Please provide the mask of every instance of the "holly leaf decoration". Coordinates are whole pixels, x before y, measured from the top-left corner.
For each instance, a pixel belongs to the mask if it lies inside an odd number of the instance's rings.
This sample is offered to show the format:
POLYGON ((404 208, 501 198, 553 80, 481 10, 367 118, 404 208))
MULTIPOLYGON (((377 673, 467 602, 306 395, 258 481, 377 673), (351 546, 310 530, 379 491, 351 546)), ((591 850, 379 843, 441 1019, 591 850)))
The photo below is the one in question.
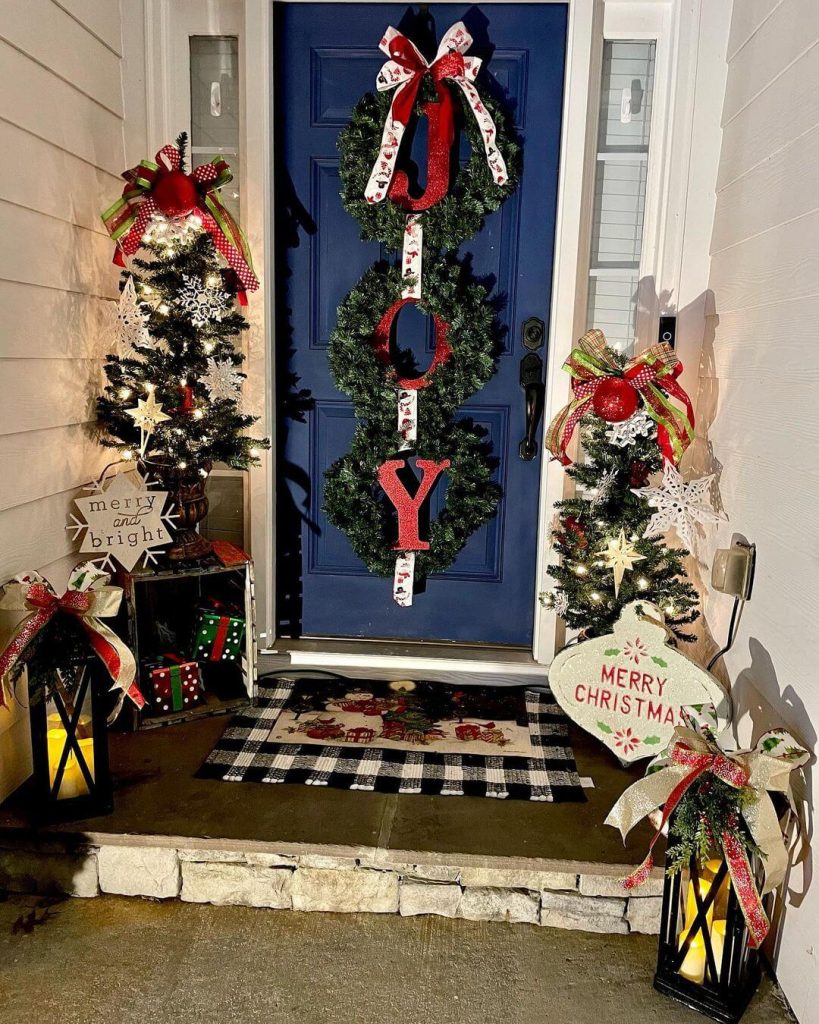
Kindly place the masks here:
POLYGON ((610 726, 603 722, 598 721, 597 725, 601 732, 607 734, 611 734, 613 730, 610 726))
POLYGON ((661 738, 657 736, 649 736, 644 739, 643 743, 647 745, 655 745, 661 743, 661 738))
POLYGON ((620 649, 610 648, 604 651, 605 656, 613 657, 618 655, 620 653, 620 649))
POLYGON ((652 662, 663 668, 667 668, 667 662, 658 656, 652 656, 652 662))

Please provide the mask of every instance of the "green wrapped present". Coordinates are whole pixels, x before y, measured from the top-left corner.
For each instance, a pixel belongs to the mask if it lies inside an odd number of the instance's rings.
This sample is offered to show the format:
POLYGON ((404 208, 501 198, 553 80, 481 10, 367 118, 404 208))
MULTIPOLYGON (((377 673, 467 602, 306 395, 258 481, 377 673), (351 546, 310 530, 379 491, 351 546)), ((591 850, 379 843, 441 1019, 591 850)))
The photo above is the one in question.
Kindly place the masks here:
POLYGON ((197 615, 193 647, 191 656, 198 661, 226 662, 239 660, 244 639, 246 626, 244 618, 232 611, 220 608, 199 608, 197 615))

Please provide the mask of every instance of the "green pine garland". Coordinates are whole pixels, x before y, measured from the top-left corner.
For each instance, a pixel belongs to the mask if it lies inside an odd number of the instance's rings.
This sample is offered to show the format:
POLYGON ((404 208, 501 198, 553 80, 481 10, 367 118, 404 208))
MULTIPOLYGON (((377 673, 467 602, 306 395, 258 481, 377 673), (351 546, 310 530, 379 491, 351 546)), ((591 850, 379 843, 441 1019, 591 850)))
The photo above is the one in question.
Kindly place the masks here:
MULTIPOLYGON (((508 180, 503 186, 496 185, 487 163, 480 128, 470 110, 462 117, 463 127, 470 144, 471 158, 456 171, 448 195, 423 215, 424 248, 434 252, 456 250, 462 242, 478 233, 487 214, 496 210, 516 189, 520 175, 521 160, 520 147, 511 136, 503 109, 493 98, 482 94, 481 101, 497 126, 496 142, 507 166, 508 180)), ((390 110, 391 93, 368 93, 354 108, 350 121, 339 134, 341 196, 345 209, 360 223, 362 240, 383 242, 390 250, 401 251, 407 211, 388 199, 378 203, 369 203, 365 197, 365 190, 380 147, 383 127, 390 110)), ((431 82, 425 77, 415 109, 415 117, 421 116, 421 104, 435 97, 431 82)), ((461 105, 455 100, 456 112, 461 105)))
POLYGON ((710 859, 722 857, 721 835, 731 834, 750 855, 760 852, 747 827, 742 812, 743 808, 757 798, 753 789, 748 787, 737 789, 709 772, 685 793, 671 817, 669 825, 669 841, 666 856, 667 873, 673 874, 687 867, 693 858, 703 867, 710 859))
MULTIPOLYGON (((428 387, 419 392, 417 458, 451 461, 446 473, 446 506, 430 527, 430 550, 416 554, 416 579, 445 569, 452 563, 472 533, 493 516, 502 490, 491 479, 492 468, 482 430, 466 420, 453 421, 453 414, 468 397, 486 384, 494 372, 495 332, 494 318, 486 290, 479 284, 467 281, 464 268, 452 259, 426 265, 423 278, 423 297, 418 307, 449 322, 450 358, 432 376, 428 387)), ((330 522, 347 534, 354 551, 372 573, 388 577, 393 574, 396 554, 392 547, 396 532, 395 511, 377 483, 377 469, 396 454, 402 441, 397 426, 395 381, 377 358, 372 341, 373 331, 386 310, 399 298, 403 284, 399 270, 379 265, 369 270, 341 304, 329 348, 330 365, 339 388, 351 396, 359 422, 349 453, 332 465, 326 476, 324 508, 330 522)))
MULTIPOLYGON (((497 128, 496 143, 506 163, 509 179, 503 187, 495 184, 488 166, 480 130, 471 112, 458 114, 471 147, 471 159, 456 171, 447 196, 422 215, 424 260, 420 309, 447 322, 451 357, 431 375, 429 385, 418 394, 417 437, 412 453, 416 458, 451 462, 445 474, 445 505, 429 529, 429 550, 416 553, 415 579, 448 569, 473 533, 495 514, 502 489, 491 479, 493 468, 483 430, 465 418, 454 419, 457 409, 494 375, 498 331, 488 294, 451 255, 464 240, 478 233, 487 214, 495 210, 515 190, 520 174, 520 147, 511 139, 501 107, 491 99, 482 99, 497 128)), ((371 572, 388 578, 394 574, 397 516, 376 478, 380 465, 399 454, 402 442, 397 423, 396 373, 379 362, 373 344, 374 329, 406 285, 399 269, 380 264, 370 269, 342 302, 329 348, 329 362, 339 389, 351 396, 358 423, 349 452, 326 472, 324 509, 329 521, 347 535, 354 551, 371 572)), ((392 102, 389 94, 368 94, 355 106, 349 123, 339 135, 341 198, 346 210, 359 222, 363 241, 376 240, 400 254, 405 236, 407 211, 388 199, 371 205, 364 195, 392 102)), ((424 78, 413 116, 422 116, 421 104, 436 99, 431 82, 424 78)))

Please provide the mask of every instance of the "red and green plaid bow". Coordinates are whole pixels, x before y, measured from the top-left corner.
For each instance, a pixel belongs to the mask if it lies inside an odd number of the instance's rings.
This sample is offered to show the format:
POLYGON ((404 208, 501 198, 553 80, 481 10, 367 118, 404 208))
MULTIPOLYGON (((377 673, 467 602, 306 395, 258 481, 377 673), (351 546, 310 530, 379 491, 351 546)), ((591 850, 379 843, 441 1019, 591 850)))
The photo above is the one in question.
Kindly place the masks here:
MULTIPOLYGON (((161 212, 151 194, 157 183, 164 175, 180 169, 181 161, 179 150, 169 143, 155 155, 155 161, 144 160, 136 167, 122 173, 126 183, 121 197, 101 215, 106 228, 117 244, 114 261, 118 265, 124 265, 123 256, 135 253, 140 246, 143 235, 152 215, 161 212)), ((215 246, 235 272, 242 291, 253 291, 260 286, 253 269, 251 253, 244 234, 222 202, 217 190, 232 180, 233 175, 228 164, 219 156, 211 161, 196 168, 187 176, 194 182, 198 194, 197 211, 203 227, 211 236, 215 246)))
POLYGON ((659 446, 665 458, 676 465, 694 436, 694 411, 689 397, 677 380, 683 369, 682 364, 668 345, 661 343, 634 357, 621 369, 612 350, 608 347, 603 332, 593 328, 581 338, 563 367, 572 377, 573 399, 552 420, 546 435, 546 447, 564 466, 571 463, 566 451, 578 422, 589 409, 598 386, 607 378, 622 377, 634 387, 644 410, 657 424, 659 446), (684 414, 670 402, 671 396, 685 405, 684 414))

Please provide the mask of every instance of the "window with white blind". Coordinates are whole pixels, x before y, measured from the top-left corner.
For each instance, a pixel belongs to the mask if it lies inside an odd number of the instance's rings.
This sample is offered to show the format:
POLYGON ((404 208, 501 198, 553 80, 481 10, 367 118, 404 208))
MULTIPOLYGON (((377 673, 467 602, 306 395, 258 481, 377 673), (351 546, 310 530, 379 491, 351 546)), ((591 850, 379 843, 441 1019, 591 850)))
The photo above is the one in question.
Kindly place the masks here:
POLYGON ((207 36, 195 35, 190 37, 190 86, 191 162, 194 167, 209 161, 218 155, 226 159, 233 173, 233 180, 221 190, 221 196, 227 207, 236 219, 240 220, 239 199, 240 157, 239 147, 240 133, 239 97, 240 93, 238 39, 234 36, 207 36))
POLYGON ((637 321, 637 298, 643 237, 656 45, 654 39, 636 40, 611 39, 604 41, 595 175, 588 292, 587 323, 602 330, 613 347, 624 353, 630 353, 634 347, 637 321))

